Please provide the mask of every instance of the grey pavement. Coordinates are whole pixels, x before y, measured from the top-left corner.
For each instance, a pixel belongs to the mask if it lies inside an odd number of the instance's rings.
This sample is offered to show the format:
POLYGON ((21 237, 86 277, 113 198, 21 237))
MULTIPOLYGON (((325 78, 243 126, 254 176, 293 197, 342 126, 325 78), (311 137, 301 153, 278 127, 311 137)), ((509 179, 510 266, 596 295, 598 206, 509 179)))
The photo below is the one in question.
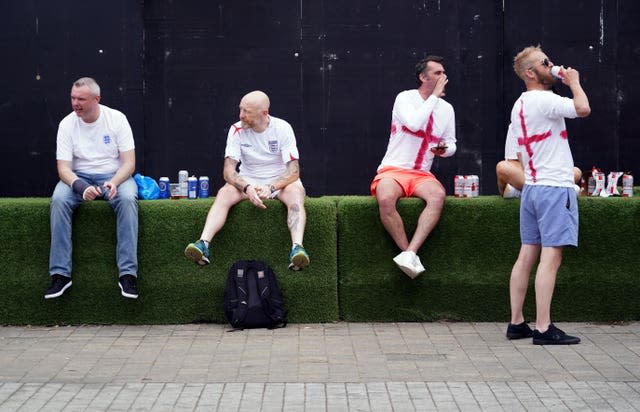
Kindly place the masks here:
POLYGON ((582 344, 569 346, 534 346, 529 339, 509 342, 504 336, 506 323, 351 323, 341 322, 322 324, 292 324, 283 329, 271 330, 261 329, 230 332, 227 325, 198 324, 176 325, 30 327, 0 327, 0 411, 363 411, 477 411, 551 410, 566 411, 640 411, 640 323, 611 324, 559 323, 559 327, 582 338, 582 344))

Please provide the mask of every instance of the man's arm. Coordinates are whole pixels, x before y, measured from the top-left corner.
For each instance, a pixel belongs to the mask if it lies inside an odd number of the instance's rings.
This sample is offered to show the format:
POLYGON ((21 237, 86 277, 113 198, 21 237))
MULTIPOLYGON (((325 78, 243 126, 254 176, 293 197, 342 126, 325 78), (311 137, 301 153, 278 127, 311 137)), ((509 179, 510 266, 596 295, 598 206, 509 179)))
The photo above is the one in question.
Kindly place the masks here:
POLYGON ((232 185, 237 189, 246 193, 245 187, 249 184, 240 176, 237 170, 238 161, 233 159, 227 156, 224 160, 223 173, 223 177, 226 182, 232 185))
POLYGON ((57 169, 60 180, 70 186, 74 191, 82 196, 84 200, 93 200, 102 194, 101 188, 92 185, 80 178, 72 171, 72 162, 58 159, 57 162, 57 169))
POLYGON ((113 199, 116 195, 118 190, 118 186, 126 180, 131 177, 135 169, 135 149, 123 152, 120 152, 120 166, 110 181, 106 181, 103 186, 109 189, 109 200, 113 199))
POLYGON ((265 192, 267 196, 276 191, 282 189, 299 179, 299 160, 295 159, 287 162, 285 172, 279 176, 268 186, 260 188, 265 192))
POLYGON ((251 203, 255 206, 263 209, 267 207, 264 205, 258 192, 259 189, 250 184, 244 179, 240 175, 237 170, 238 161, 237 161, 227 156, 224 161, 223 172, 224 181, 233 186, 238 190, 246 194, 251 203))
POLYGON ((579 73, 577 70, 570 68, 564 69, 564 77, 563 82, 572 90, 574 104, 578 117, 585 117, 589 115, 591 111, 588 99, 586 94, 582 88, 580 82, 579 73))

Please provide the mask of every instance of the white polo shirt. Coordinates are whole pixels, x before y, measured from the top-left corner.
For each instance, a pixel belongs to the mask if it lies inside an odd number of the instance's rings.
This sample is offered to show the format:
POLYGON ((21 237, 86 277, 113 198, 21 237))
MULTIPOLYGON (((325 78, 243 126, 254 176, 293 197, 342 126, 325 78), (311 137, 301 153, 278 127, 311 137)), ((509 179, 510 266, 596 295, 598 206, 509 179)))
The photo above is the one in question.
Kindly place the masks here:
POLYGON ((93 174, 102 174, 115 173, 120 166, 120 153, 135 149, 134 141, 131 128, 125 115, 119 111, 100 104, 100 113, 98 119, 92 123, 85 123, 74 111, 61 120, 58 129, 56 159, 72 162, 72 171, 93 174))
POLYGON ((293 130, 290 124, 284 120, 273 116, 269 116, 270 123, 263 132, 259 133, 250 128, 246 129, 241 129, 241 122, 237 122, 231 126, 228 133, 225 156, 240 162, 240 174, 244 177, 261 181, 274 178, 283 174, 286 170, 286 165, 289 161, 300 159, 293 130))

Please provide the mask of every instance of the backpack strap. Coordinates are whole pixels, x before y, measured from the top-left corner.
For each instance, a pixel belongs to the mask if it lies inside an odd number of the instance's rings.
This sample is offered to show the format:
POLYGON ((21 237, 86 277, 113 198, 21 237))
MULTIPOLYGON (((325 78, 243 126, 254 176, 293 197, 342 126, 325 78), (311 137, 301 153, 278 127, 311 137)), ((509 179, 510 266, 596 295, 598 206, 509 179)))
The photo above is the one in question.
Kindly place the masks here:
POLYGON ((249 265, 242 261, 242 264, 237 265, 235 269, 236 295, 237 293, 238 305, 233 314, 233 318, 230 323, 235 324, 242 322, 246 318, 248 306, 247 302, 248 296, 248 288, 246 279, 246 275, 249 267, 249 265))
POLYGON ((269 329, 274 329, 286 327, 288 321, 281 321, 278 319, 276 319, 272 316, 270 308, 271 307, 271 303, 269 299, 271 292, 271 288, 269 278, 267 272, 269 269, 266 264, 262 264, 256 269, 257 273, 257 277, 258 287, 260 295, 263 305, 267 310, 264 312, 275 322, 279 322, 267 328, 269 329))

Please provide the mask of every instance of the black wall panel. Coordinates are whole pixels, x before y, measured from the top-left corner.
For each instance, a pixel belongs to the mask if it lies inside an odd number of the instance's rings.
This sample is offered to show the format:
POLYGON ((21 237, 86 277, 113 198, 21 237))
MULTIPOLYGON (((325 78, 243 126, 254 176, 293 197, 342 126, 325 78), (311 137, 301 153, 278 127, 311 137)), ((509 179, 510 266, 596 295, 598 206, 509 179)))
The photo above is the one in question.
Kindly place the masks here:
MULTIPOLYGON (((583 169, 596 165, 608 170, 633 170, 640 147, 635 110, 640 90, 637 69, 640 58, 640 3, 633 0, 524 1, 404 0, 314 0, 267 2, 259 0, 117 1, 108 2, 65 0, 53 2, 29 0, 22 2, 3 2, 0 6, 0 48, 5 62, 0 79, 0 148, 5 160, 0 166, 0 196, 49 196, 57 180, 55 168, 55 139, 58 122, 70 111, 68 95, 72 81, 87 74, 96 78, 102 87, 102 103, 127 113, 136 139, 138 171, 157 178, 165 175, 174 180, 179 169, 210 177, 215 190, 223 184, 221 174, 227 130, 237 119, 239 99, 254 88, 265 91, 271 98, 271 113, 293 124, 301 154, 302 178, 310 195, 339 194, 365 194, 386 148, 393 102, 397 92, 415 87, 414 64, 427 54, 443 54, 449 79, 446 98, 456 109, 458 152, 452 158, 436 159, 433 170, 451 194, 454 174, 479 174, 482 194, 495 194, 495 163, 502 159, 509 110, 524 86, 511 70, 512 57, 526 45, 541 43, 554 62, 578 68, 593 111, 591 117, 567 122, 575 163, 583 169)), ((567 87, 558 86, 558 93, 568 95, 567 87)))
POLYGON ((3 160, 0 164, 0 196, 50 196, 58 179, 55 164, 56 137, 58 124, 63 117, 72 111, 69 96, 73 81, 84 76, 95 77, 100 85, 103 103, 126 113, 133 128, 138 151, 143 148, 145 142, 143 124, 142 93, 142 4, 128 0, 116 0, 108 2, 88 1, 3 1, 0 7, 0 47, 3 63, 0 70, 0 150, 3 160))

